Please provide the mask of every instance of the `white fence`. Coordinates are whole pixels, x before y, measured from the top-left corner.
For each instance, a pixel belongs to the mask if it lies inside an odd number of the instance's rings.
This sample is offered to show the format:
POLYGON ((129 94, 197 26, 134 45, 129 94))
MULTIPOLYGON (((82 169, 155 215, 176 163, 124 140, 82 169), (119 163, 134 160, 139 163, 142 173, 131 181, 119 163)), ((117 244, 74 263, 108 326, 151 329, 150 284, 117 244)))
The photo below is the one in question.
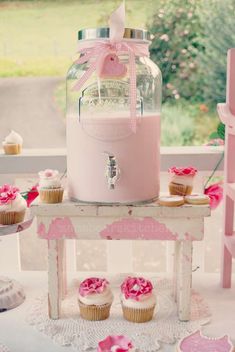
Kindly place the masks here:
MULTIPOLYGON (((92 241, 78 241, 68 240, 67 247, 68 269, 72 271, 76 270, 87 271, 135 272, 170 272, 172 264, 172 244, 159 241, 92 241)), ((38 150, 32 149, 24 150, 23 154, 18 156, 6 156, 0 153, 0 184, 14 182, 23 190, 27 190, 32 185, 36 183, 38 170, 49 168, 55 168, 62 172, 66 170, 66 149, 54 149, 38 150)), ((0 239, 0 268, 5 271, 32 270, 47 270, 47 245, 46 241, 38 239, 36 233, 36 223, 32 227, 19 235, 5 236, 0 239)), ((174 165, 194 165, 199 171, 195 187, 195 191, 202 191, 205 181, 221 157, 223 151, 223 147, 206 147, 166 147, 161 149, 161 191, 166 193, 168 180, 167 169, 174 165)), ((195 244, 194 255, 194 267, 199 266, 202 272, 219 272, 220 261, 222 208, 221 206, 212 213, 212 218, 206 219, 205 230, 205 241, 195 244)), ((223 169, 223 164, 221 164, 217 173, 221 173, 223 169)))

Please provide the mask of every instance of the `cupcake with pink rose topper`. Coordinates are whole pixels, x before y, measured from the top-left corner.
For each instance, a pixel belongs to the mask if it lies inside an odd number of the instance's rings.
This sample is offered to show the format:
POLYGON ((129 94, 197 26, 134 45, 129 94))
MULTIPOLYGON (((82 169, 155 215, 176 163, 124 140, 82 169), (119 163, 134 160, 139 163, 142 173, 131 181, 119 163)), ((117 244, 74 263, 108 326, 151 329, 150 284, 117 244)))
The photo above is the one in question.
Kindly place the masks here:
POLYGON ((171 195, 178 195, 183 196, 190 195, 192 192, 193 188, 193 184, 194 178, 197 172, 197 169, 193 167, 179 167, 173 166, 175 167, 172 167, 168 170, 171 176, 171 180, 169 184, 169 191, 171 195))
POLYGON ((118 336, 113 335, 106 337, 106 338, 98 343, 98 345, 97 352, 134 352, 135 350, 131 341, 125 336, 122 335, 118 336))
POLYGON ((124 281, 121 286, 121 301, 123 313, 124 318, 129 321, 137 323, 143 323, 152 320, 156 303, 156 299, 151 281, 148 280, 142 277, 127 277, 124 281))
POLYGON ((81 282, 78 292, 78 301, 80 310, 80 314, 83 319, 94 321, 104 320, 108 318, 110 314, 110 310, 113 300, 113 295, 109 286, 109 282, 104 278, 100 278, 92 277, 88 278, 81 282))
POLYGON ((38 173, 39 177, 39 184, 38 189, 41 202, 46 203, 61 203, 63 199, 63 196, 64 190, 61 184, 61 182, 59 176, 59 172, 56 170, 47 169, 38 173))
POLYGON ((22 222, 24 219, 25 214, 27 206, 27 204, 24 198, 22 197, 18 188, 14 186, 12 186, 8 184, 4 184, 4 185, 0 187, 0 224, 3 225, 10 225, 22 222))

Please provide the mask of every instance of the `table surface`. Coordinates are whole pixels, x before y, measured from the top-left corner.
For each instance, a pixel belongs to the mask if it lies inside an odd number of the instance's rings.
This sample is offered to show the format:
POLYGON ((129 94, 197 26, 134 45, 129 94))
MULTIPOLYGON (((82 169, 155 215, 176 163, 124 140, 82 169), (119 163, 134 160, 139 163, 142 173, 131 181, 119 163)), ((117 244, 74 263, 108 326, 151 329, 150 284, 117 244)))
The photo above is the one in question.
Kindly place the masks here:
POLYGON ((166 240, 202 240, 204 232, 204 217, 210 216, 210 209, 209 205, 185 205, 177 207, 170 207, 160 206, 155 202, 151 203, 127 205, 121 204, 94 204, 78 202, 73 202, 65 198, 62 203, 52 204, 41 203, 37 198, 31 205, 31 213, 37 217, 38 229, 38 236, 44 239, 61 239, 65 238, 88 239, 109 239, 118 240, 122 239, 129 240, 139 239, 166 240))
MULTIPOLYGON (((74 352, 73 347, 62 347, 56 344, 49 338, 38 331, 28 323, 26 318, 29 313, 31 305, 34 304, 36 298, 47 292, 47 281, 48 279, 47 272, 34 272, 9 273, 3 273, 18 280, 24 286, 26 294, 26 301, 19 307, 10 311, 0 314, 0 342, 6 344, 12 352, 26 351, 31 352, 47 351, 54 352, 74 352), (14 334, 9 333, 11 330, 14 334)), ((211 323, 203 327, 203 333, 212 337, 218 337, 228 333, 235 345, 235 331, 234 327, 235 305, 235 281, 233 287, 226 291, 219 286, 219 274, 202 274, 199 269, 194 275, 194 288, 201 293, 208 303, 212 314, 212 318, 211 323)), ((69 281, 75 278, 83 279, 90 276, 104 275, 104 273, 87 272, 85 273, 69 273, 69 281)), ((175 352, 176 345, 163 345, 159 352, 175 352)), ((109 275, 105 274, 108 279, 113 279, 109 275)), ((165 275, 159 275, 159 277, 165 277, 165 275)), ((235 275, 233 278, 235 280, 235 275)))
POLYGON ((211 212, 209 205, 192 205, 186 204, 176 207, 171 207, 161 206, 156 202, 149 203, 125 204, 103 204, 93 203, 77 202, 71 201, 65 198, 62 203, 50 204, 41 203, 39 199, 36 199, 31 205, 31 211, 33 215, 48 216, 52 217, 55 216, 86 216, 111 217, 115 216, 142 217, 146 216, 148 217, 171 218, 185 218, 189 217, 192 218, 209 217, 211 212))

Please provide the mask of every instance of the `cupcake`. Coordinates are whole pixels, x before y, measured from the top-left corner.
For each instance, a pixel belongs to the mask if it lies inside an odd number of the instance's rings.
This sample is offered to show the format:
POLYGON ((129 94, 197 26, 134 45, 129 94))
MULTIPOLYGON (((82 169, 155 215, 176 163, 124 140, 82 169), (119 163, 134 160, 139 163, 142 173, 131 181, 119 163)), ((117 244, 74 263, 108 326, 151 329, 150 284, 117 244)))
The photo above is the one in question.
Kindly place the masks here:
POLYGON ((82 282, 79 287, 78 302, 80 310, 80 314, 83 319, 94 321, 104 320, 108 318, 110 314, 110 310, 113 300, 113 295, 109 286, 109 282, 103 278, 88 278, 82 282))
POLYGON ((64 190, 62 186, 61 187, 61 182, 59 176, 59 172, 56 170, 47 169, 39 172, 39 185, 38 189, 40 197, 41 202, 46 203, 61 203, 63 198, 63 194, 64 190))
POLYGON ((5 225, 9 225, 18 223, 23 221, 24 219, 25 214, 27 206, 27 204, 25 200, 21 195, 18 188, 7 184, 6 184, 1 187, 0 188, 0 224, 5 225))
POLYGON ((153 292, 153 286, 151 282, 147 280, 142 277, 127 277, 121 286, 121 300, 123 315, 126 320, 137 323, 143 323, 152 320, 156 303, 156 298, 153 292))
POLYGON ((193 183, 194 177, 197 173, 197 169, 190 167, 185 168, 183 167, 173 167, 168 170, 170 172, 171 176, 171 181, 169 184, 169 191, 171 195, 178 195, 182 196, 189 195, 192 193, 193 187, 193 183))
POLYGON ((11 155, 20 154, 22 150, 23 139, 22 138, 19 134, 12 130, 2 143, 5 154, 11 155))

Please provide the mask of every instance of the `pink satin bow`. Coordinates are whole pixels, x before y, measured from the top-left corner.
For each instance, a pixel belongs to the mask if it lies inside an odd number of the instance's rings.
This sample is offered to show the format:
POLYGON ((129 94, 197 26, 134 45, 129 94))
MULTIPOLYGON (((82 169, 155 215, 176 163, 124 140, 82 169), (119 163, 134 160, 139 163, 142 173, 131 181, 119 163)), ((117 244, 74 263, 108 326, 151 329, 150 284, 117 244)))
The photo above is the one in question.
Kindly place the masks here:
POLYGON ((110 39, 102 40, 95 40, 92 42, 86 43, 88 42, 81 43, 79 48, 80 58, 75 62, 78 64, 89 62, 89 67, 87 70, 78 81, 73 88, 73 90, 80 90, 87 80, 90 78, 94 71, 96 71, 98 76, 102 69, 104 61, 107 55, 114 52, 117 56, 123 54, 128 54, 129 58, 129 68, 130 86, 129 90, 130 100, 130 118, 131 128, 133 132, 136 132, 136 101, 137 97, 136 84, 136 70, 135 57, 149 57, 148 43, 141 43, 123 39, 124 29, 124 19, 125 11, 123 3, 110 17, 110 39))

